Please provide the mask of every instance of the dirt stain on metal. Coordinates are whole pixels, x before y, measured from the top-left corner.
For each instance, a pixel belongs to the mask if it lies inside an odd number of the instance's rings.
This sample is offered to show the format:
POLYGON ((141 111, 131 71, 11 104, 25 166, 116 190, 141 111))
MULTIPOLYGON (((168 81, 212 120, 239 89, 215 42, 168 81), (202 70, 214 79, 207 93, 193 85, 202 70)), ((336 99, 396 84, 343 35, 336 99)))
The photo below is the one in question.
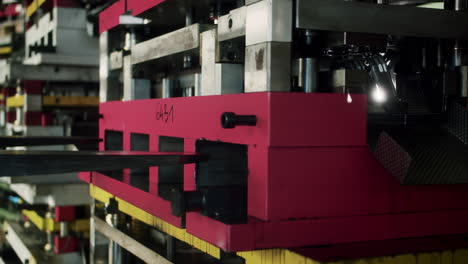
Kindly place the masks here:
POLYGON ((264 50, 263 48, 255 52, 256 70, 259 71, 263 70, 264 64, 264 50))

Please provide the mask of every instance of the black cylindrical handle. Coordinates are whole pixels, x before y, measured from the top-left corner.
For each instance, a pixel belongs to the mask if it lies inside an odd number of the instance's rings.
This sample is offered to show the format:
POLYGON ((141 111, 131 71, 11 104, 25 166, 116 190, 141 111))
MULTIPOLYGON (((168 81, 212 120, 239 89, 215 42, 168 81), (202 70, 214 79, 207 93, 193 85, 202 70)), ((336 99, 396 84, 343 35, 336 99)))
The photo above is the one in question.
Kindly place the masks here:
POLYGON ((203 196, 201 192, 195 191, 177 191, 172 194, 171 200, 171 204, 172 214, 176 216, 181 216, 188 212, 194 212, 199 211, 203 209, 203 196))
POLYGON ((235 113, 231 112, 226 112, 222 114, 221 119, 221 124, 223 128, 229 129, 234 128, 237 126, 255 126, 257 123, 257 117, 254 115, 236 115, 235 113))

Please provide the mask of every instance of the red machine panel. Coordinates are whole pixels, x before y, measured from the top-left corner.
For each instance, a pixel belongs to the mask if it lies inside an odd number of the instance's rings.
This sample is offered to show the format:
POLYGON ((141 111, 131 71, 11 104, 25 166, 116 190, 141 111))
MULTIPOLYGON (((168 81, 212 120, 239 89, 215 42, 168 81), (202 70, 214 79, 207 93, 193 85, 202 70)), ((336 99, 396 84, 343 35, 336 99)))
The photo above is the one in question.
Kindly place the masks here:
POLYGON ((125 0, 118 0, 99 14, 99 32, 101 33, 106 31, 118 25, 119 25, 119 16, 126 12, 125 7, 125 0))
POLYGON ((1 10, 0 11, 0 17, 10 17, 14 16, 19 15, 19 11, 17 10, 21 10, 18 8, 20 7, 19 4, 9 4, 1 10))
MULTIPOLYGON (((121 134, 123 150, 132 150, 134 134, 149 135, 148 150, 160 151, 165 136, 182 140, 184 151, 196 151, 197 140, 239 144, 247 146, 248 173, 247 180, 247 220, 243 223, 227 224, 197 212, 186 213, 186 227, 188 232, 226 250, 239 251, 263 248, 305 246, 468 233, 468 204, 466 200, 468 189, 466 185, 403 186, 384 169, 371 154, 366 144, 366 134, 367 98, 362 95, 353 95, 352 103, 347 102, 346 95, 335 94, 253 93, 232 95, 111 102, 101 105, 100 137, 105 138, 109 130, 121 134), (228 130, 221 126, 221 116, 226 112, 232 112, 238 115, 256 115, 257 126, 239 126, 228 130)), ((159 197, 160 168, 150 168, 146 190, 132 186, 133 176, 127 169, 120 180, 99 173, 81 174, 83 179, 174 225, 182 227, 182 219, 171 214, 171 202, 159 197)), ((183 166, 183 190, 188 191, 198 190, 196 166, 192 164, 183 166)), ((101 150, 105 150, 108 139, 100 145, 101 150)))
POLYGON ((356 95, 351 104, 347 103, 345 95, 324 94, 310 95, 287 93, 253 93, 222 96, 206 96, 194 98, 174 98, 162 100, 143 100, 124 102, 110 102, 101 105, 101 114, 105 117, 100 121, 100 126, 108 130, 124 131, 162 135, 184 138, 213 140, 239 144, 267 146, 271 147, 302 146, 364 146, 366 142, 366 96, 356 95), (233 129, 224 129, 220 124, 221 116, 224 112, 233 112, 239 115, 256 115, 258 120, 256 127, 246 126, 240 126, 233 129))
POLYGON ((143 1, 131 0, 127 0, 127 6, 128 10, 132 10, 132 14, 136 16, 145 11, 166 1, 168 0, 149 0, 143 1))

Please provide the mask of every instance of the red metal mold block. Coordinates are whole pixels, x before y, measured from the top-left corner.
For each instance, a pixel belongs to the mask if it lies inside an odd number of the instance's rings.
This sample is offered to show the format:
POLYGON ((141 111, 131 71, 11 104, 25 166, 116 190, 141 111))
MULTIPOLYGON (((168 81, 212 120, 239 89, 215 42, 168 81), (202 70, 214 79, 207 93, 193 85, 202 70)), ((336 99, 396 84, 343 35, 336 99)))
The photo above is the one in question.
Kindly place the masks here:
MULTIPOLYGON (((149 135, 149 150, 159 151, 159 136, 166 136, 184 139, 184 151, 195 151, 195 141, 201 139, 248 145, 248 220, 247 224, 227 225, 197 213, 187 213, 186 226, 188 232, 225 250, 240 251, 263 248, 308 246, 455 234, 468 233, 468 204, 466 200, 468 189, 466 185, 402 186, 379 164, 369 151, 366 141, 367 98, 363 95, 353 95, 353 103, 348 103, 345 94, 253 93, 232 95, 111 102, 101 104, 100 137, 104 139, 106 130, 123 132, 123 150, 130 150, 131 132, 149 135), (239 115, 255 115, 258 121, 256 126, 240 126, 233 129, 223 129, 219 119, 224 112, 233 112, 239 115)), ((182 227, 181 219, 172 215, 169 203, 158 196, 158 168, 151 168, 148 182, 149 188, 148 193, 129 185, 132 176, 128 173, 121 182, 99 173, 81 174, 83 179, 178 227, 182 227)), ((184 190, 195 190, 194 168, 193 164, 184 166, 184 190)), ((104 150, 105 142, 101 142, 100 149, 104 150)))

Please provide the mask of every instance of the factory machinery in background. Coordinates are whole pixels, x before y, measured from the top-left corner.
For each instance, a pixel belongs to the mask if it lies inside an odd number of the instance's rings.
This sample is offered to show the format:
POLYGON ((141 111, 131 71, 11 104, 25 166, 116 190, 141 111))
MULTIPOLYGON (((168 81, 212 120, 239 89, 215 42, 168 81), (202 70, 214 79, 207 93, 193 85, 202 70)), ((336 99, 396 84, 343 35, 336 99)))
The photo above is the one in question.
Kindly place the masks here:
MULTIPOLYGON (((78 172, 81 180, 89 184, 90 197, 89 263, 192 263, 299 264, 341 261, 348 263, 466 263, 468 259, 468 111, 468 0, 439 2, 410 0, 347 1, 341 0, 116 0, 99 7, 88 8, 89 21, 99 21, 99 114, 99 151, 40 150, 0 151, 0 175, 20 179, 24 175, 42 175, 78 172)), ((23 64, 44 64, 70 61, 84 70, 96 57, 88 53, 75 56, 48 54, 61 51, 39 38, 28 42, 28 30, 23 64)), ((42 85, 42 106, 47 105, 46 98, 55 95, 52 82, 26 82, 24 77, 17 90, 28 96, 28 85, 42 85)), ((45 20, 58 19, 57 25, 75 25, 72 19, 61 20, 61 15, 55 13, 45 20)), ((65 53, 79 50, 74 40, 63 47, 65 53)), ((25 143, 53 139, 21 138, 25 143)), ((91 96, 95 91, 89 85, 85 93, 91 96)), ((26 116, 24 107, 17 116, 26 116)), ((73 68, 72 73, 84 76, 73 68)), ((41 122, 47 120, 43 111, 41 122)))
MULTIPOLYGON (((97 146, 98 95, 99 81, 98 39, 96 35, 96 22, 91 20, 92 14, 98 3, 88 3, 81 1, 48 0, 44 1, 30 0, 26 1, 2 1, 0 10, 0 105, 0 149, 13 150, 73 150, 80 149, 95 150, 97 146)), ((77 179, 76 173, 45 174, 32 177, 17 171, 21 168, 15 165, 16 174, 6 175, 2 179, 2 208, 2 221, 6 220, 4 227, 6 240, 17 257, 12 258, 6 247, 3 253, 5 263, 14 263, 14 258, 23 263, 80 263, 88 250, 89 218, 89 188, 77 179)))

